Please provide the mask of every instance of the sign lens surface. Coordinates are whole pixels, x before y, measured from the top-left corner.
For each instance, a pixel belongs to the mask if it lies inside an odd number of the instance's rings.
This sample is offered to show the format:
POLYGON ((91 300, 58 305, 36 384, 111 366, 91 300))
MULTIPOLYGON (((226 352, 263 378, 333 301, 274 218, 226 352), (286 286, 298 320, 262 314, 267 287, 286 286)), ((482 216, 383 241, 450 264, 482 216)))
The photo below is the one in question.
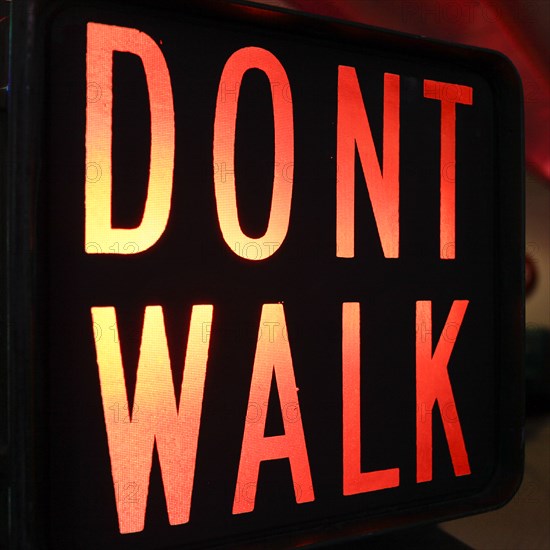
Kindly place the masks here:
POLYGON ((141 9, 101 10, 92 7, 60 10, 48 23, 46 160, 41 202, 47 219, 41 241, 46 253, 50 511, 51 541, 57 548, 150 548, 240 541, 360 518, 404 516, 446 502, 460 502, 490 486, 500 461, 502 302, 502 214, 501 149, 496 118, 502 108, 492 82, 474 62, 469 65, 427 54, 379 40, 380 33, 344 40, 285 31, 237 9, 232 17, 141 9))

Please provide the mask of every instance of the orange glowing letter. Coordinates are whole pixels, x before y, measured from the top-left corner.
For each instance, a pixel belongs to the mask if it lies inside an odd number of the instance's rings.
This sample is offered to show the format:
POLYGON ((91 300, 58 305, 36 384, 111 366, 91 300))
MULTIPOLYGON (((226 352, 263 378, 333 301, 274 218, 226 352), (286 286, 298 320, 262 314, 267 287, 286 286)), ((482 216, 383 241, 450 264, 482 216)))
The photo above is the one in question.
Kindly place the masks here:
MULTIPOLYGON (((270 331, 270 338, 260 334, 255 356, 249 398, 249 409, 258 404, 268 402, 272 379, 274 372, 281 406, 286 411, 291 404, 293 411, 291 418, 283 412, 284 435, 264 437, 266 414, 252 421, 246 421, 245 425, 236 491, 233 507, 233 514, 249 512, 254 509, 260 464, 262 461, 289 458, 297 503, 314 501, 314 495, 308 457, 299 407, 297 391, 289 343, 283 336, 282 332, 270 331), (242 488, 246 488, 246 497, 242 498, 240 494, 242 488)), ((283 304, 263 304, 260 326, 286 326, 283 304)))
POLYGON ((361 405, 360 390, 361 386, 360 367, 360 307, 358 303, 343 303, 342 314, 342 332, 343 404, 343 495, 350 495, 379 490, 399 486, 399 468, 395 468, 362 473, 361 468, 361 405))
POLYGON ((383 153, 383 174, 380 167, 355 68, 339 65, 337 135, 337 224, 336 229, 337 257, 353 258, 355 254, 355 167, 356 145, 363 168, 375 219, 385 258, 399 258, 399 160, 400 126, 399 113, 400 99, 400 76, 388 73, 384 75, 383 153))
POLYGON ((130 254, 146 250, 156 243, 164 231, 170 214, 174 158, 175 128, 173 102, 169 72, 163 54, 151 37, 135 29, 88 22, 87 29, 86 75, 88 88, 94 90, 94 99, 88 98, 86 110, 86 171, 85 194, 85 248, 87 253, 105 253, 130 254), (138 56, 142 61, 146 77, 150 104, 151 132, 151 147, 148 191, 142 221, 138 227, 130 229, 112 228, 112 159, 113 51, 127 52, 138 56), (133 246, 123 246, 129 243, 133 246))
POLYGON ((178 411, 175 395, 162 310, 160 306, 147 306, 145 313, 133 407, 131 417, 124 421, 112 412, 119 408, 129 410, 125 379, 116 323, 116 316, 114 307, 95 307, 91 308, 93 321, 99 326, 115 327, 115 338, 100 338, 96 340, 97 360, 120 532, 131 533, 143 530, 153 452, 155 441, 159 457, 170 525, 188 523, 190 510, 207 362, 209 345, 209 333, 203 334, 203 325, 212 321, 213 305, 198 305, 193 306, 178 411))
POLYGON ((456 254, 455 219, 455 171, 456 133, 456 103, 472 105, 473 101, 473 92, 471 87, 434 81, 424 80, 424 97, 441 101, 441 134, 440 157, 440 259, 455 259, 456 254))
POLYGON ((213 148, 213 160, 215 166, 226 166, 225 171, 214 170, 215 195, 220 228, 225 241, 232 251, 241 257, 252 260, 258 260, 268 258, 282 245, 288 230, 291 206, 293 182, 294 141, 293 128, 293 107, 287 75, 283 67, 276 57, 265 49, 254 47, 247 47, 237 51, 228 59, 221 77, 215 116, 213 148), (245 72, 254 68, 262 70, 268 77, 273 91, 278 84, 278 90, 286 90, 285 94, 272 92, 274 123, 274 166, 284 167, 284 170, 274 170, 274 176, 271 208, 266 232, 262 237, 255 239, 243 234, 239 221, 234 170, 234 151, 238 101, 224 101, 224 83, 229 82, 239 88, 245 72), (264 254, 253 258, 244 253, 245 248, 243 243, 261 245, 261 241, 278 244, 264 254))
POLYGON ((432 305, 431 301, 418 301, 416 305, 416 351, 417 449, 417 482, 423 482, 432 480, 432 410, 437 400, 451 456, 455 475, 460 476, 470 474, 469 462, 447 368, 454 344, 468 305, 469 300, 457 300, 453 303, 441 336, 432 356, 432 305))

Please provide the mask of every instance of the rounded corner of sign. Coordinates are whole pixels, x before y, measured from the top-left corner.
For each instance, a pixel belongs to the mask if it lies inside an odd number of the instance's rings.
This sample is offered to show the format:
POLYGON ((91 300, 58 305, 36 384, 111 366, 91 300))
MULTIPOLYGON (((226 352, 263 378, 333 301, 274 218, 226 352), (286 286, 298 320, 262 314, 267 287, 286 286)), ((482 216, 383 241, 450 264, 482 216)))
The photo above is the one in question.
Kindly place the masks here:
POLYGON ((489 74, 489 80, 500 90, 503 86, 512 91, 518 98, 522 106, 523 102, 523 82, 519 70, 511 58, 506 54, 497 50, 485 50, 485 52, 490 58, 490 63, 491 71, 489 74))
POLYGON ((483 489, 479 495, 480 508, 478 513, 493 511, 502 508, 511 502, 521 488, 524 478, 524 471, 523 448, 517 454, 514 461, 509 461, 505 464, 499 464, 483 489))

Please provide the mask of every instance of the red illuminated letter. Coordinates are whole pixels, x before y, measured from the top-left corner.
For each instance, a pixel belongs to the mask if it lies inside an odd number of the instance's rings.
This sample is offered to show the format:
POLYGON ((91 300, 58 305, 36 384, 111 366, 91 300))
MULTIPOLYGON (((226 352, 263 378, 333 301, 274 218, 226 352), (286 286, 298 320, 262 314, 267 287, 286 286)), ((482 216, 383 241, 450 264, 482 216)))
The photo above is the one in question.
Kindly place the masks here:
POLYGON ((336 231, 337 247, 337 256, 350 258, 355 256, 355 165, 356 145, 359 153, 374 214, 384 254, 388 258, 397 258, 399 254, 399 127, 400 81, 398 75, 386 73, 384 77, 383 162, 383 175, 381 170, 355 69, 351 67, 339 66, 338 93, 337 146, 337 223, 336 231))
MULTIPOLYGON (((233 514, 249 512, 254 509, 260 462, 267 460, 289 458, 294 485, 296 501, 300 503, 314 501, 314 495, 308 457, 301 418, 290 348, 281 331, 270 331, 269 338, 260 334, 254 362, 249 399, 249 408, 268 402, 272 379, 274 372, 281 406, 283 410, 284 435, 264 437, 266 414, 262 414, 255 422, 246 421, 245 425, 236 491, 233 507, 233 514), (284 412, 292 405, 293 413, 291 418, 284 412), (245 488, 245 499, 241 494, 245 488)), ((262 311, 260 326, 286 326, 283 304, 264 304, 262 311)))
POLYGON ((358 303, 343 303, 342 336, 343 400, 343 495, 350 495, 384 489, 399 486, 399 468, 374 471, 365 473, 361 472, 361 401, 360 390, 361 386, 360 365, 360 307, 358 303))
POLYGON ((203 326, 212 322, 213 305, 193 306, 178 410, 176 402, 162 310, 160 306, 147 306, 145 313, 132 416, 124 422, 113 410, 129 409, 114 307, 92 307, 93 322, 100 326, 115 328, 115 338, 104 337, 96 340, 96 350, 105 420, 120 532, 129 533, 143 530, 154 444, 157 446, 170 524, 175 525, 185 523, 189 520, 198 439, 209 345, 209 333, 203 334, 203 326))
POLYGON ((228 59, 221 77, 215 116, 213 158, 215 167, 226 166, 224 171, 214 170, 215 192, 218 216, 221 231, 225 241, 232 251, 245 259, 258 260, 268 258, 280 247, 287 234, 290 215, 293 181, 294 138, 293 133, 293 107, 287 75, 282 65, 274 55, 264 49, 253 47, 247 47, 237 51, 228 59), (239 223, 234 171, 234 151, 238 101, 224 101, 223 85, 228 82, 239 87, 246 71, 254 68, 262 70, 270 81, 271 89, 286 90, 286 93, 272 93, 275 139, 274 166, 284 167, 284 170, 274 170, 272 201, 267 229, 262 237, 255 239, 244 234, 239 223), (278 245, 264 254, 253 258, 244 253, 245 247, 243 243, 261 246, 261 240, 278 245))
POLYGON ((440 259, 455 259, 456 254, 455 219, 455 171, 456 133, 456 103, 471 105, 473 92, 471 87, 428 80, 424 80, 424 97, 441 101, 441 136, 440 169, 440 259))
POLYGON ((417 433, 417 482, 423 482, 432 480, 432 410, 437 400, 454 468, 455 476, 470 475, 469 462, 447 368, 451 353, 468 305, 469 300, 455 300, 452 306, 439 341, 432 356, 432 303, 428 301, 418 301, 416 305, 416 375, 417 433))
POLYGON ((88 88, 101 97, 88 98, 86 110, 86 172, 85 195, 85 248, 87 253, 105 253, 130 254, 146 250, 156 243, 166 228, 171 206, 175 134, 174 115, 170 76, 163 54, 151 37, 135 29, 88 22, 87 33, 86 75, 88 88), (142 220, 139 226, 131 229, 113 228, 111 219, 112 203, 112 110, 113 102, 112 85, 113 51, 127 52, 138 56, 142 61, 147 81, 150 105, 151 129, 151 147, 148 191, 142 220))

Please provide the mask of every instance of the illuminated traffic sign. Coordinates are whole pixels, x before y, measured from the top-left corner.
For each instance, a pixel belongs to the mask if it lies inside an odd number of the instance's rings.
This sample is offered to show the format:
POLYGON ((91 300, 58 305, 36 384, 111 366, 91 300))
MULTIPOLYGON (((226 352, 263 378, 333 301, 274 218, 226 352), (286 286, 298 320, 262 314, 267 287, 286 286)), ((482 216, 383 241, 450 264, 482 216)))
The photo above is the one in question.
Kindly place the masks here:
POLYGON ((158 548, 248 544, 301 545, 470 513, 503 504, 513 493, 521 477, 522 171, 521 87, 510 63, 498 54, 240 3, 113 4, 57 2, 31 20, 23 8, 16 12, 14 93, 12 152, 14 201, 10 206, 10 297, 5 306, 12 320, 10 372, 24 395, 13 399, 12 437, 26 429, 28 436, 12 446, 11 478, 16 488, 14 534, 53 548, 158 548), (29 56, 16 58, 26 36, 32 42, 29 56))

